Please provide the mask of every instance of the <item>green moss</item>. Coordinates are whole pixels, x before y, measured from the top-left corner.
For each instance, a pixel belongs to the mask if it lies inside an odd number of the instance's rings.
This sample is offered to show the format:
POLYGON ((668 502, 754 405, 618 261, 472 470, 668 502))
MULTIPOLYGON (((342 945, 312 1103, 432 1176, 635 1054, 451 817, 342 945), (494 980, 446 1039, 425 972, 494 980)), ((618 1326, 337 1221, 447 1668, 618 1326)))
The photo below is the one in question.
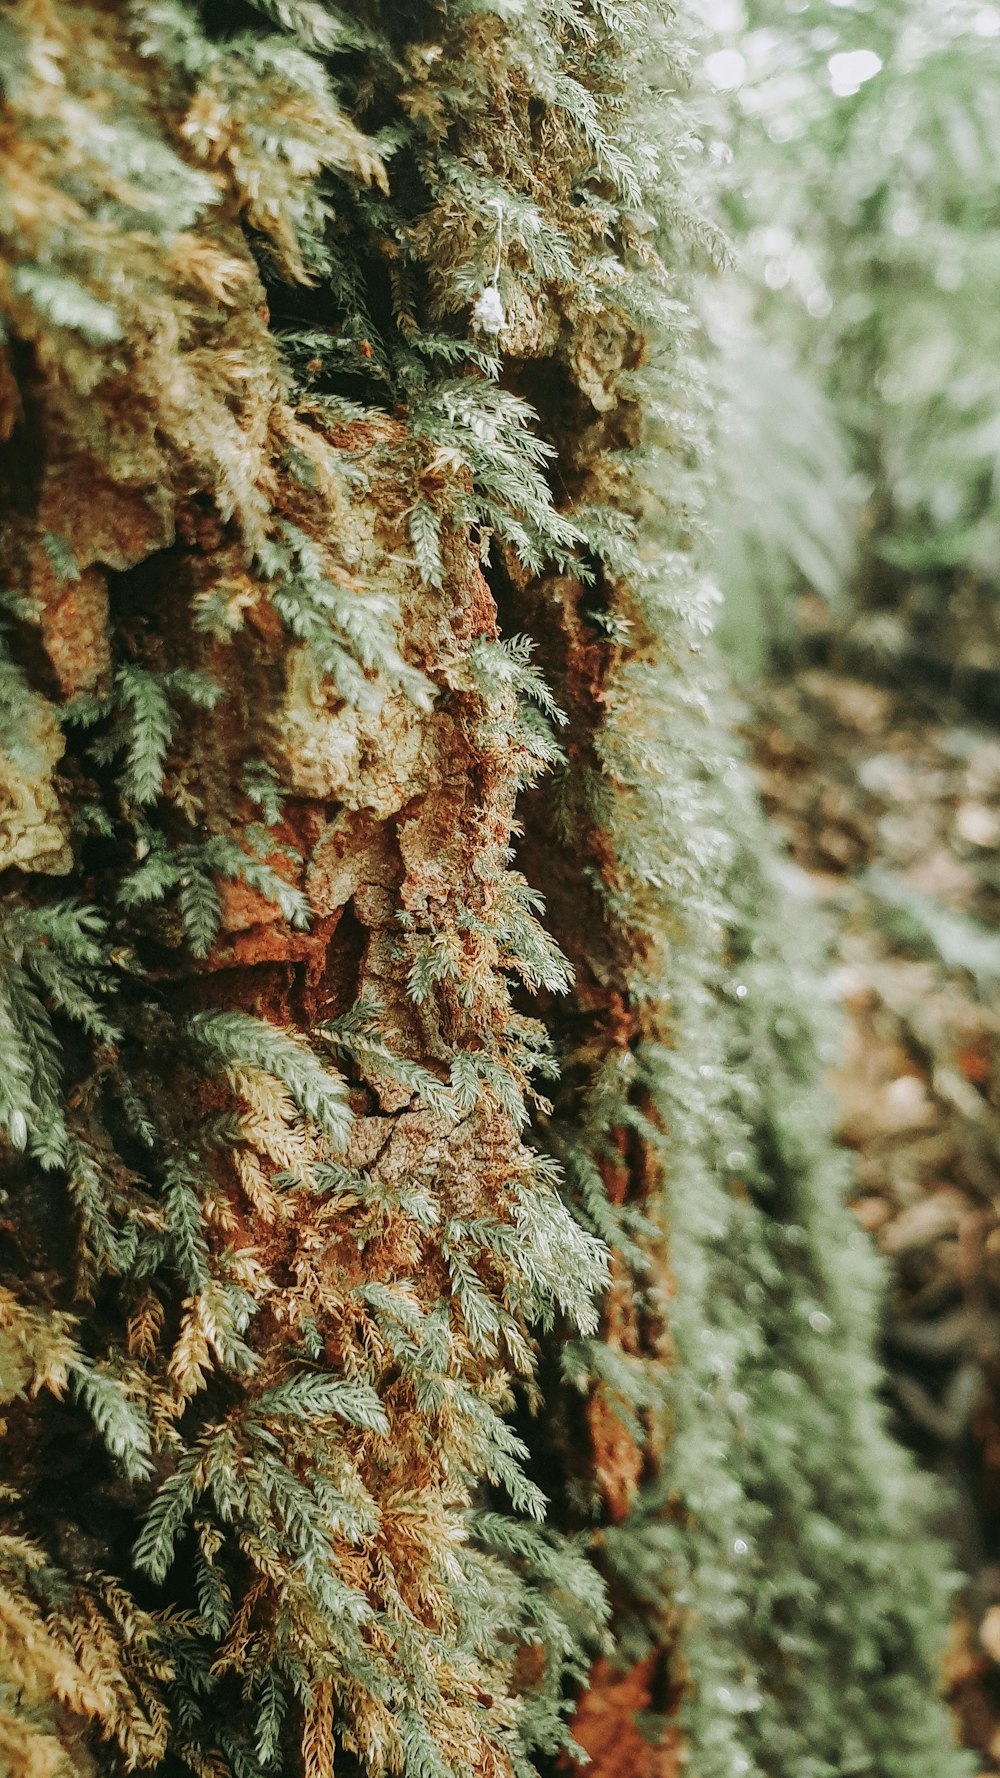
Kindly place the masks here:
POLYGON ((572 1694, 598 1650, 670 1647, 698 1772, 919 1771, 945 1744, 927 1697, 942 1610, 931 1552, 909 1544, 912 1591, 893 1581, 911 1486, 874 1409, 867 1282, 846 1293, 828 1138, 811 1111, 791 1130, 778 1084, 811 1046, 782 1038, 772 978, 731 1004, 723 989, 746 938, 744 809, 696 656, 715 596, 696 570, 706 414, 685 287, 690 254, 710 252, 683 89, 688 25, 637 4, 360 7, 139 0, 117 9, 28 0, 11 8, 0 254, 5 576, 19 594, 0 671, 17 822, 46 841, 15 852, 0 941, 0 1083, 6 1227, 0 1314, 11 1376, 1 1746, 27 1778, 138 1768, 228 1778, 283 1772, 507 1778, 569 1745, 572 1694), (594 1537, 587 1439, 568 1450, 574 1511, 552 1515, 532 1464, 574 1389, 606 1400, 641 1457, 618 1477, 628 1510, 594 1537), (627 1350, 615 1306, 634 1289, 640 1325, 627 1350), (752 1150, 742 1192, 724 1156, 752 1150))

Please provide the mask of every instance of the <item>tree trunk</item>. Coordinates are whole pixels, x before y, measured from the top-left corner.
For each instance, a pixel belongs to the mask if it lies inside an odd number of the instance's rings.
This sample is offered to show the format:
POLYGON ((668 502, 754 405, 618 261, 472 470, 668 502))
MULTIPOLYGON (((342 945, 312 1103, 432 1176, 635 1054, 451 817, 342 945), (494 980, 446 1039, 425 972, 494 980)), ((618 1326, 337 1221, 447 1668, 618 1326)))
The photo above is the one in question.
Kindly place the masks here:
POLYGON ((874 1408, 869 1285, 855 1286, 814 1088, 810 1020, 754 924, 766 887, 724 739, 708 721, 698 651, 710 601, 694 567, 703 425, 682 280, 695 218, 680 26, 632 6, 359 6, 342 15, 303 0, 136 0, 125 6, 18 0, 5 12, 3 465, 7 578, 1 1118, 6 1132, 2 1303, 11 1535, 4 1545, 2 1740, 12 1770, 37 1775, 140 1767, 224 1778, 343 1772, 519 1776, 561 1758, 573 1692, 596 1660, 576 1728, 603 1774, 717 1773, 952 1770, 931 1694, 942 1587, 920 1532, 897 1582, 910 1478, 874 1408))

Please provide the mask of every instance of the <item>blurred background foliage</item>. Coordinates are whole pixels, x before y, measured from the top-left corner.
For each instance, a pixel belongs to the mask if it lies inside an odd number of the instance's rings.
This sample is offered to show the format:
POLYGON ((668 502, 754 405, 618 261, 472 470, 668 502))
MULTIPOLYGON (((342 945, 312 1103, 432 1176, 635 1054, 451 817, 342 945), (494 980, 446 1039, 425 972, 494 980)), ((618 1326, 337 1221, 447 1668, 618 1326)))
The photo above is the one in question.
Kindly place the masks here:
POLYGON ((712 528, 725 644, 744 687, 744 730, 764 799, 813 893, 813 922, 831 941, 824 997, 842 1008, 846 1038, 834 1078, 841 1140, 854 1154, 854 1210, 888 1261, 881 1343, 896 1426, 947 1491, 949 1534, 964 1575, 945 1679, 962 1737, 987 1773, 1000 1773, 1000 868, 1000 9, 961 0, 716 0, 704 82, 706 156, 719 182, 732 261, 701 290, 720 425, 712 528))
POLYGON ((720 0, 713 10, 717 44, 706 59, 711 153, 721 166, 724 205, 737 267, 704 292, 724 413, 715 518, 719 575, 726 598, 725 638, 739 658, 754 667, 790 635, 793 594, 819 594, 841 625, 873 609, 888 617, 952 657, 993 662, 1000 642, 992 596, 1000 574, 1000 7, 944 0, 720 0))

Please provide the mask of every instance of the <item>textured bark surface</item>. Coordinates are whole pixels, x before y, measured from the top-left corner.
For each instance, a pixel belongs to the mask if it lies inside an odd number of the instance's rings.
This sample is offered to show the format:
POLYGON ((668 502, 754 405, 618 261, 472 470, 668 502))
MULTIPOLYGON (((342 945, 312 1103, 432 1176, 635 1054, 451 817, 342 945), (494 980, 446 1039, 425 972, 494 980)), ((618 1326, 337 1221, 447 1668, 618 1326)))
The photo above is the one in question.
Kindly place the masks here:
POLYGON ((580 1704, 574 1720, 574 1734, 589 1756, 585 1769, 597 1778, 619 1778, 622 1773, 638 1778, 678 1778, 684 1767, 682 1744, 676 1728, 671 1728, 664 1739, 655 1740, 639 1726, 651 1710, 662 1713, 661 1687, 657 1682, 657 1656, 650 1656, 625 1673, 605 1663, 598 1663, 592 1672, 590 1688, 580 1704))
MULTIPOLYGON (((8 1389, 48 1382, 55 1396, 15 1411, 9 1480, 30 1495, 30 1527, 97 1626, 115 1603, 92 1568, 124 1560, 145 1509, 185 1452, 197 1455, 189 1495, 211 1493, 210 1450, 221 1446, 246 1523, 227 1579, 243 1593, 214 1657, 221 1690, 267 1646, 309 1674, 300 1744, 308 1771, 330 1769, 335 1692, 340 1743, 374 1769, 405 1764, 400 1725, 464 1769, 505 1771, 518 1707, 505 1699, 515 1642, 464 1644, 451 1595, 471 1482, 515 1455, 495 1413, 509 1402, 509 1372, 530 1363, 522 1322, 536 1279, 560 1262, 601 1272, 519 1139, 535 1029, 511 1008, 509 981, 527 937, 543 974, 561 969, 506 863, 520 768, 531 760, 511 682, 477 673, 476 647, 496 639, 496 612, 466 526, 451 519, 444 493, 470 488, 468 471, 386 415, 335 426, 288 401, 261 285, 224 178, 190 174, 206 215, 194 232, 107 241, 107 279, 124 250, 137 277, 127 343, 116 362, 104 339, 127 328, 80 297, 78 330, 49 335, 13 269, 4 290, 24 347, 10 360, 4 462, 6 584, 29 601, 32 622, 12 659, 21 694, 4 783, 3 861, 37 902, 47 878, 103 911, 113 941, 99 983, 125 1029, 63 1044, 67 1128, 49 1172, 11 1161, 6 1265, 35 1306, 9 1310, 23 1345, 25 1313, 48 1317, 49 1354, 19 1364, 8 1389), (59 1403, 66 1377, 57 1331, 90 1298, 89 1354, 152 1418, 155 1455, 131 1500, 59 1403), (291 1434, 278 1423, 286 1499, 250 1472, 245 1414, 308 1355, 332 1378, 363 1379, 361 1425, 291 1434), (286 1069, 245 1023, 219 1074, 183 1036, 198 1014, 261 1019, 281 1033, 286 1069), (327 608, 297 623, 301 582, 336 591, 341 638, 317 664, 309 632, 334 624, 327 608), (406 521, 418 497, 436 526, 440 571, 429 585, 415 566, 406 521), (199 1206, 164 1274, 155 1245, 171 1224, 173 1191, 199 1206), (349 1033, 325 1038, 344 1076, 298 1044, 352 1013, 349 1033), (402 1631, 419 1645, 423 1697, 405 1701, 402 1631), (300 579, 290 592, 259 564, 278 538, 300 579), (288 1554, 327 1568, 333 1603, 286 1566, 288 1554), (319 1437, 326 1494, 301 1494, 319 1437), (128 1277, 137 1232, 153 1242, 149 1261, 128 1277), (232 1293, 253 1303, 252 1326, 233 1322, 232 1293), (226 1143, 203 1138, 220 1114, 230 1119, 226 1143), (281 799, 262 833, 258 802, 281 799), (465 1225, 484 1231, 462 1256, 465 1225), (61 728, 59 703, 84 722, 61 728)), ((209 142, 209 163, 244 167, 231 145, 239 127, 210 75, 185 112, 149 83, 124 13, 43 6, 20 11, 28 54, 49 54, 54 78, 31 85, 6 147, 23 229, 79 229, 97 254, 103 225, 61 187, 78 104, 103 107, 114 84, 116 122, 146 132, 156 108, 176 142, 209 142)), ((103 1629, 97 1653, 49 1620, 50 1660, 69 1708, 98 1719, 132 1761, 159 1760, 169 1728, 158 1686, 177 1671, 171 1655, 143 1655, 153 1627, 128 1631, 117 1700, 84 1676, 119 1657, 103 1629)), ((298 99, 285 105, 318 136, 315 167, 337 147, 362 178, 378 166, 352 127, 298 99)), ((18 1762, 56 1771, 58 1743, 25 1733, 18 1762)), ((215 1772, 197 1720, 175 1752, 215 1772)), ((295 253, 265 201, 243 212, 295 253)), ((199 1535, 209 1574, 225 1535, 203 1518, 199 1535)), ((252 102, 282 113, 281 79, 252 102)), ((120 190, 85 154, 83 176, 120 190)), ((186 1609, 193 1581, 180 1574, 173 1595, 186 1609)), ((260 159, 250 182, 259 193, 272 170, 260 159)), ((14 1114, 14 1150, 29 1138, 14 1114)), ((158 1580, 165 1562, 143 1546, 158 1580)))

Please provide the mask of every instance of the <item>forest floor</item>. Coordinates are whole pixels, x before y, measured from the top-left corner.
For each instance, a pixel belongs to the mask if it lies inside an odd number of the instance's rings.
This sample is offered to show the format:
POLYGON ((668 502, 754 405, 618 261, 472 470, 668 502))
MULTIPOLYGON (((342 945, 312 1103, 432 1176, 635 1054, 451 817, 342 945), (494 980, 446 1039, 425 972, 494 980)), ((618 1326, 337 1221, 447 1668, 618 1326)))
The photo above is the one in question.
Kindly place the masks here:
POLYGON ((890 1267, 883 1340, 894 1420, 924 1468, 940 1475, 947 1487, 946 1530, 967 1578, 956 1618, 945 1678, 964 1740, 981 1754, 983 1773, 1000 1773, 1000 1083, 1000 729, 977 725, 941 695, 934 698, 816 667, 762 689, 747 726, 765 803, 788 840, 795 866, 807 874, 832 942, 827 990, 846 1015, 843 1053, 832 1074, 842 1139, 857 1155, 856 1213, 876 1239, 890 1267))

